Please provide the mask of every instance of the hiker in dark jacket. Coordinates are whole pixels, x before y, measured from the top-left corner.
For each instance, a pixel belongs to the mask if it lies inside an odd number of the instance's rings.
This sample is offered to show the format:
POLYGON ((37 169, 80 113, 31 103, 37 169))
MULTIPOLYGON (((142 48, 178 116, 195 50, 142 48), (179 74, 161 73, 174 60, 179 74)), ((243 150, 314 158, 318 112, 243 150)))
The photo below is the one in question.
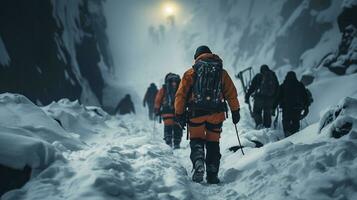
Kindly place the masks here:
POLYGON ((120 115, 123 115, 133 113, 135 114, 135 109, 133 103, 131 99, 131 96, 128 94, 120 101, 115 110, 115 113, 118 113, 118 111, 120 115))
POLYGON ((143 105, 145 108, 146 104, 148 106, 148 110, 149 118, 150 120, 154 120, 155 115, 154 110, 155 98, 158 91, 158 90, 155 84, 153 83, 151 83, 150 88, 149 86, 145 94, 143 101, 143 105))
POLYGON ((245 102, 248 103, 250 96, 253 96, 254 100, 253 113, 253 117, 255 121, 257 130, 264 127, 267 128, 271 128, 271 122, 272 122, 271 118, 274 111, 273 108, 274 102, 276 98, 278 93, 279 83, 275 73, 266 65, 262 65, 260 71, 253 79, 247 93, 245 97, 245 102))
POLYGON ((291 71, 287 73, 287 74, 285 79, 283 83, 279 88, 279 92, 276 103, 278 105, 282 108, 282 120, 284 132, 286 137, 287 137, 299 131, 300 127, 300 120, 307 115, 308 111, 309 102, 307 90, 303 84, 297 80, 295 72, 291 71))

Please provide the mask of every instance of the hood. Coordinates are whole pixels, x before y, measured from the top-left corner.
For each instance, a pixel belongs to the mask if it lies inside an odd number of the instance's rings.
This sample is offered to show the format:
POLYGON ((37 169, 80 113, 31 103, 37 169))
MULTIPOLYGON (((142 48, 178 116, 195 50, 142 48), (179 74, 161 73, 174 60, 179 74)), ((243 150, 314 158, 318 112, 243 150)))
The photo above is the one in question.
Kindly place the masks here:
POLYGON ((195 61, 195 63, 200 60, 207 60, 205 61, 209 60, 212 60, 220 62, 222 62, 221 58, 217 55, 216 54, 208 53, 203 53, 205 54, 201 54, 200 57, 199 55, 195 61))

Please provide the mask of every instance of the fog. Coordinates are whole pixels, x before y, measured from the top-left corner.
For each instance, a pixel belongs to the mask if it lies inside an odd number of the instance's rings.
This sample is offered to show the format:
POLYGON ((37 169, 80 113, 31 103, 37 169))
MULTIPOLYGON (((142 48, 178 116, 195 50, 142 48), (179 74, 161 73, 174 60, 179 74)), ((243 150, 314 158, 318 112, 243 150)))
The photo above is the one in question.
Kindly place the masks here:
POLYGON ((168 1, 153 0, 139 1, 126 1, 108 0, 106 4, 105 9, 107 20, 107 30, 114 59, 115 71, 115 77, 117 77, 118 85, 136 91, 139 96, 143 95, 148 85, 153 82, 160 86, 163 81, 163 77, 169 72, 181 74, 192 64, 193 56, 187 56, 187 52, 193 55, 194 49, 184 49, 182 34, 182 28, 186 22, 190 17, 190 7, 187 2, 176 3, 168 1), (172 7, 172 15, 165 10, 167 6, 172 7))
POLYGON ((129 92, 135 95, 137 101, 142 98, 146 89, 151 82, 162 85, 164 76, 169 72, 181 74, 192 65, 194 51, 200 45, 207 45, 223 59, 224 67, 232 76, 244 68, 252 67, 256 72, 262 64, 266 64, 276 71, 281 81, 288 70, 293 70, 300 76, 305 73, 310 73, 310 68, 317 64, 326 53, 333 50, 338 43, 339 33, 337 22, 341 2, 335 1, 302 1, 274 0, 266 1, 254 0, 250 1, 242 0, 183 0, 179 1, 167 0, 107 0, 105 4, 105 12, 107 20, 107 32, 115 66, 114 74, 119 93, 129 92), (167 5, 171 6, 173 10, 171 14, 166 13, 167 5))

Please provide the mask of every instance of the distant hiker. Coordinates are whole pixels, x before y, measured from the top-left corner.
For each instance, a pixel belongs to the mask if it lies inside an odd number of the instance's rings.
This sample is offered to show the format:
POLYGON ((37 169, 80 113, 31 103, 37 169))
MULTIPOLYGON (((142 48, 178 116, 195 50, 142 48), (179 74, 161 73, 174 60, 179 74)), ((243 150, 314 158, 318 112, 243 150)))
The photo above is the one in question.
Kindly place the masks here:
POLYGON ((163 118, 164 124, 164 139, 167 145, 172 146, 176 149, 180 148, 181 139, 182 137, 182 130, 179 126, 174 120, 175 114, 174 116, 175 111, 174 106, 175 98, 175 94, 177 90, 178 86, 180 82, 180 76, 176 74, 170 73, 165 76, 165 83, 162 87, 158 92, 156 96, 155 103, 155 113, 163 118))
POLYGON ((149 117, 150 120, 154 120, 154 110, 155 98, 158 91, 157 86, 153 83, 151 83, 146 92, 143 100, 143 104, 144 108, 147 104, 148 107, 148 111, 149 117))
POLYGON ((253 96, 254 100, 253 113, 253 117, 255 121, 257 130, 264 127, 270 129, 272 120, 271 119, 272 115, 274 114, 273 107, 274 102, 278 93, 279 83, 275 73, 266 65, 262 65, 260 69, 260 73, 257 74, 253 79, 247 93, 245 97, 245 103, 249 103, 250 96, 253 96))
POLYGON ((191 151, 190 158, 192 162, 194 171, 192 178, 194 182, 202 182, 205 171, 204 163, 206 166, 207 174, 206 181, 211 184, 216 184, 220 182, 218 175, 221 155, 220 150, 219 141, 222 130, 222 125, 225 118, 225 113, 227 110, 226 101, 228 101, 232 114, 232 119, 234 124, 238 123, 240 119, 239 108, 239 103, 237 97, 237 91, 229 75, 223 68, 222 60, 217 55, 213 54, 207 46, 198 47, 194 56, 195 61, 194 66, 185 72, 176 95, 175 106, 176 114, 176 118, 183 129, 188 121, 188 125, 191 151), (207 154, 205 158, 205 147, 207 154))
POLYGON ((280 105, 282 109, 282 120, 284 132, 286 137, 287 137, 299 131, 300 127, 300 120, 307 115, 308 111, 308 107, 311 101, 307 92, 307 90, 303 84, 297 80, 295 72, 291 71, 288 72, 284 81, 279 88, 279 93, 276 104, 280 105))
POLYGON ((131 96, 128 94, 120 101, 115 110, 115 113, 118 113, 118 111, 120 115, 123 115, 133 113, 135 114, 135 110, 134 105, 131 99, 131 96))

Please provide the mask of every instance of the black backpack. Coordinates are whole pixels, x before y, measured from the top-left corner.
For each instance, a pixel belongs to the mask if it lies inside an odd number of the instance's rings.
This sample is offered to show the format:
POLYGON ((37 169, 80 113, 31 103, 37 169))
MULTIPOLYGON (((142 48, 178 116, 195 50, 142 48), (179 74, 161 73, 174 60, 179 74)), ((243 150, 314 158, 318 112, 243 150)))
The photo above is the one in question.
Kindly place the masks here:
POLYGON ((257 93, 262 96, 269 97, 274 97, 276 94, 278 86, 278 83, 275 76, 274 72, 270 71, 262 74, 262 79, 257 93))
POLYGON ((191 103, 190 107, 194 109, 199 110, 211 111, 216 112, 225 111, 225 103, 223 98, 222 81, 222 77, 223 69, 222 62, 217 60, 208 60, 210 61, 199 60, 193 67, 195 74, 194 82, 191 88, 191 93, 193 96, 193 100, 191 103))
POLYGON ((170 113, 174 112, 174 108, 175 96, 177 90, 180 82, 181 80, 179 75, 171 73, 170 73, 166 75, 165 79, 165 83, 163 86, 165 92, 165 96, 162 107, 162 112, 165 113, 170 113), (176 88, 172 88, 172 82, 176 82, 177 83, 177 87, 176 88))

